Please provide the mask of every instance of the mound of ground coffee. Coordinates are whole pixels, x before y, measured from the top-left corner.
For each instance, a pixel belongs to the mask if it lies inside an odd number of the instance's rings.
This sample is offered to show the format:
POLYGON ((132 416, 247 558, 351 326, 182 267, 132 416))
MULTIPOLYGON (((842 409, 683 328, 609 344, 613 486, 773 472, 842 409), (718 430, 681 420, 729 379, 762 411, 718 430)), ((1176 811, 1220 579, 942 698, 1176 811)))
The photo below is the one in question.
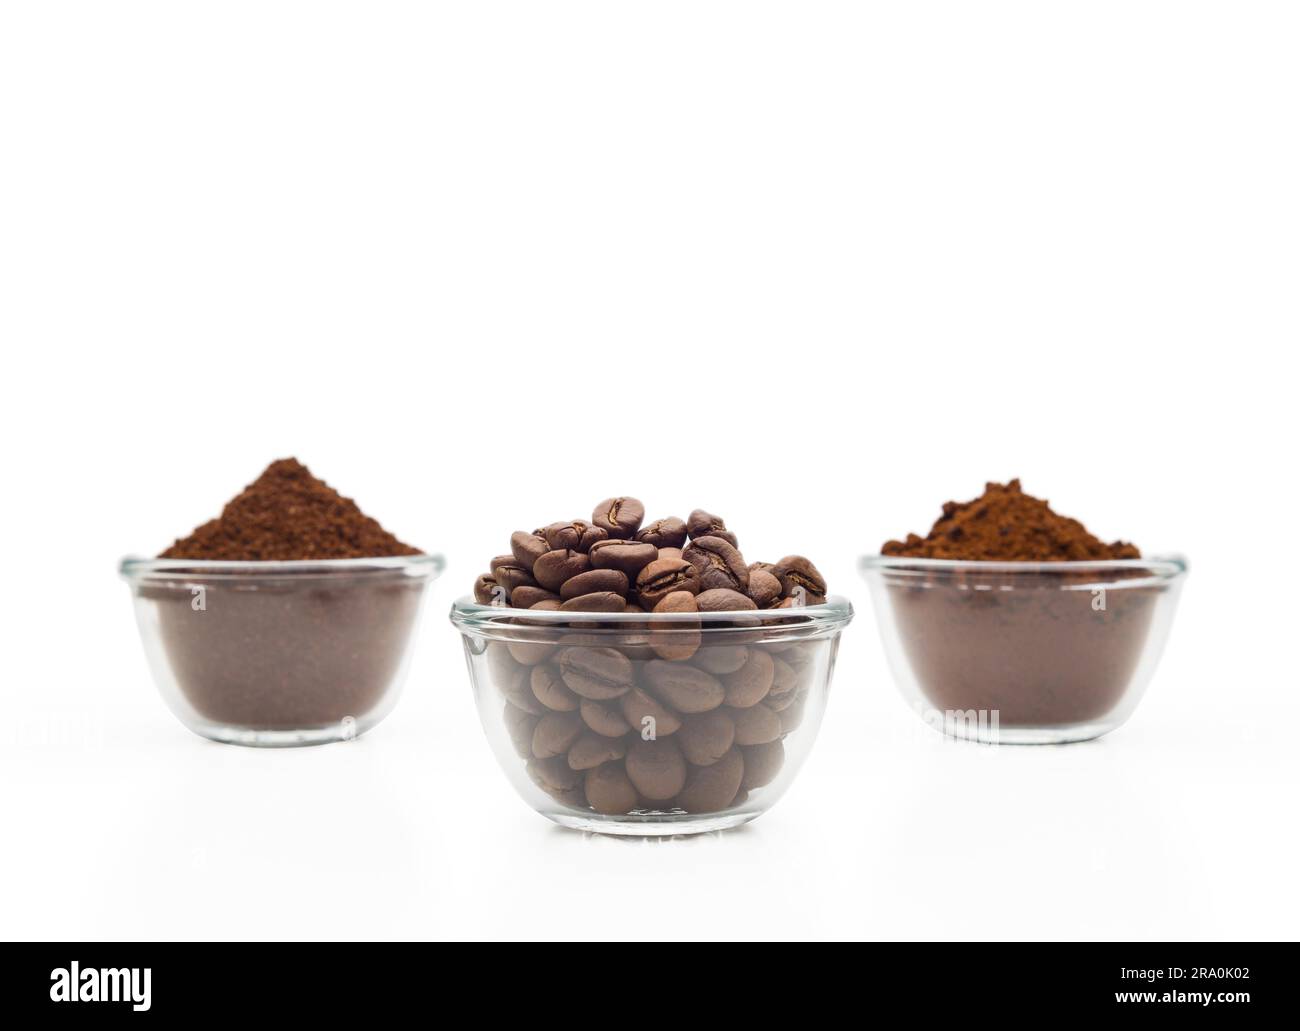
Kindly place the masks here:
POLYGON ((146 582, 139 592, 156 606, 158 629, 172 678, 189 712, 182 713, 186 723, 206 736, 248 743, 294 743, 350 736, 365 730, 385 714, 408 647, 427 577, 405 569, 366 565, 363 559, 422 554, 399 540, 292 457, 274 462, 225 507, 221 515, 163 551, 161 558, 195 560, 195 569, 178 574, 170 571, 146 582), (281 561, 357 559, 356 569, 294 568, 211 570, 198 563, 216 560, 281 561))
POLYGON ((1090 534, 1080 522, 1054 513, 1047 502, 1023 493, 1018 479, 1004 485, 989 483, 983 496, 967 503, 948 502, 928 535, 887 542, 881 552, 898 560, 882 573, 882 582, 906 662, 928 704, 940 713, 996 713, 1001 728, 1062 728, 1062 738, 1073 736, 1069 728, 1103 721, 1121 705, 1140 661, 1151 623, 1157 593, 1150 588, 1124 586, 1126 580, 1138 584, 1144 572, 1121 567, 1101 572, 1052 567, 1048 564, 1078 560, 1119 560, 1140 558, 1137 547, 1122 541, 1107 544, 1090 534), (1024 569, 906 567, 906 558, 1027 563, 1024 569))
POLYGON ((982 497, 965 503, 949 501, 943 505, 943 514, 924 538, 910 533, 904 541, 891 540, 882 546, 883 555, 936 559, 1002 561, 1066 561, 1140 558, 1140 552, 1134 545, 1120 541, 1107 544, 1090 534, 1080 521, 1056 514, 1046 501, 1023 493, 1019 478, 1005 485, 989 482, 982 497))
POLYGON ((192 534, 172 544, 158 557, 213 560, 287 561, 418 555, 420 551, 401 542, 355 504, 315 476, 294 457, 273 461, 263 473, 225 506, 220 516, 198 527, 192 534))

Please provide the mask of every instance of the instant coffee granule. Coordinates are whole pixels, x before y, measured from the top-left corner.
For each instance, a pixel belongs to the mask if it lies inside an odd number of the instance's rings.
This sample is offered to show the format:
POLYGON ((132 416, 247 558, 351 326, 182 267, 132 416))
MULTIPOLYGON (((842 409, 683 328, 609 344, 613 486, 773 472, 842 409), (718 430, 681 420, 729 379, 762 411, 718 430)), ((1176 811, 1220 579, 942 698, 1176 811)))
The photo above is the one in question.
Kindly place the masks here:
POLYGON ((381 716, 388 690, 398 676, 422 598, 423 580, 381 565, 366 566, 365 559, 421 555, 421 551, 403 543, 292 457, 276 461, 225 506, 221 515, 172 545, 159 557, 195 561, 191 575, 147 586, 143 593, 156 603, 160 634, 179 692, 216 736, 236 736, 241 731, 296 731, 334 727, 350 716, 361 730, 381 716), (202 562, 222 560, 269 562, 356 559, 356 569, 239 568, 228 570, 204 568, 202 562), (202 605, 195 605, 195 590, 202 588, 202 605))
POLYGON ((161 553, 159 557, 215 560, 287 561, 418 555, 420 551, 401 542, 376 521, 362 513, 358 506, 316 477, 294 457, 273 461, 263 473, 225 506, 220 516, 202 525, 161 553))
POLYGON ((908 568, 901 562, 884 578, 895 625, 910 667, 928 703, 940 712, 997 712, 1002 727, 1065 727, 1102 719, 1121 703, 1144 651, 1157 594, 1141 587, 1110 590, 1101 605, 1091 585, 1142 577, 1142 569, 1048 570, 1034 565, 1073 561, 1110 561, 1140 559, 1139 549, 1124 541, 1106 543, 1089 533, 1080 521, 1056 514, 1045 501, 1024 493, 1017 478, 1006 484, 988 483, 984 495, 966 503, 948 502, 928 535, 886 542, 881 553, 897 558, 961 560, 969 564, 954 569, 908 568), (980 569, 980 563, 1024 562, 1024 570, 980 569))
POLYGON ((1067 561, 1141 558, 1136 546, 1119 540, 1108 545, 1089 533, 1080 521, 1056 514, 1046 501, 1023 493, 1019 479, 1013 479, 1005 485, 989 482, 982 497, 965 503, 949 501, 943 505, 943 514, 924 538, 909 533, 905 541, 890 540, 882 546, 883 555, 938 559, 1000 561, 1067 561))

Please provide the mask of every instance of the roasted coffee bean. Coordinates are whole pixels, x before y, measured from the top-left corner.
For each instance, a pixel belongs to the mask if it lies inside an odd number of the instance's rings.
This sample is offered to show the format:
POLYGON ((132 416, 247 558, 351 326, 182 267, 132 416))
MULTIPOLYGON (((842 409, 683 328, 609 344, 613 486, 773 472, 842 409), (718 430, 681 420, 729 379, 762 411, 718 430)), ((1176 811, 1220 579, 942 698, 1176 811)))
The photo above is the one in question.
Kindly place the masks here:
POLYGON ((775 668, 772 656, 760 647, 750 648, 747 662, 740 670, 723 676, 722 680, 726 689, 726 704, 735 708, 747 708, 760 702, 767 696, 774 682, 775 668))
POLYGON ((577 712, 548 712, 540 718, 534 730, 532 745, 533 755, 539 759, 545 759, 565 754, 583 730, 583 723, 577 712))
MULTIPOLYGON (((565 581, 561 587, 560 598, 565 601, 584 595, 610 592, 618 594, 621 600, 626 594, 629 586, 627 574, 615 569, 590 569, 585 572, 572 577, 565 581)), ((617 609, 622 610, 625 606, 625 602, 617 609)))
POLYGON ((743 558, 738 550, 724 539, 714 536, 705 536, 693 540, 683 551, 683 558, 695 568, 699 577, 702 591, 720 588, 743 592, 747 589, 749 573, 743 558))
POLYGON ((818 646, 817 642, 795 641, 781 653, 783 659, 795 672, 798 678, 800 687, 805 687, 811 683, 815 670, 818 646))
POLYGON ((751 611, 757 608, 756 604, 746 595, 730 589, 722 588, 716 588, 711 590, 701 591, 697 597, 697 603, 701 612, 751 611))
POLYGON ((633 540, 612 538, 595 543, 588 552, 588 557, 594 569, 600 570, 604 569, 619 570, 632 581, 642 569, 659 557, 658 551, 653 545, 633 540))
POLYGON ((751 574, 757 571, 765 571, 771 573, 774 568, 774 564, 769 562, 757 561, 749 564, 749 569, 751 574))
POLYGON ((677 795, 684 788, 687 772, 686 763, 672 736, 651 741, 635 738, 628 752, 625 765, 627 775, 641 796, 652 801, 665 801, 677 795))
POLYGON ((764 745, 777 740, 782 735, 782 721, 778 714, 761 702, 747 708, 731 710, 735 725, 735 740, 737 744, 744 746, 764 745))
POLYGON ((581 520, 576 520, 571 522, 557 522, 546 527, 540 532, 552 550, 573 550, 585 553, 595 543, 608 537, 607 531, 581 520))
POLYGON ((696 595, 700 590, 698 574, 693 566, 684 560, 656 560, 641 570, 636 582, 637 596, 643 608, 650 610, 669 594, 678 591, 687 591, 696 595))
POLYGON ((526 666, 535 666, 539 663, 546 662, 555 652, 555 646, 549 641, 512 641, 506 646, 510 650, 510 654, 526 666))
POLYGON ((748 649, 743 645, 707 645, 693 658, 693 664, 698 666, 715 675, 732 673, 744 666, 748 658, 748 649))
POLYGON ((767 785, 775 779, 784 762, 784 747, 781 741, 777 740, 766 744, 744 747, 741 750, 744 761, 744 774, 742 778, 742 789, 753 790, 767 785))
POLYGON ((513 555, 503 555, 493 560, 491 574, 493 579, 510 593, 520 586, 536 586, 537 581, 535 580, 530 567, 520 563, 513 555))
POLYGON ((782 736, 790 733, 797 729, 802 723, 808 697, 805 692, 796 692, 790 705, 782 709, 778 714, 780 720, 782 736))
POLYGON ((803 592, 796 588, 790 598, 786 598, 772 608, 782 608, 799 609, 799 608, 825 604, 827 598, 823 595, 815 595, 803 592))
POLYGON ((637 532, 636 540, 650 544, 659 549, 669 548, 681 549, 687 541, 687 525, 675 516, 655 521, 637 532))
POLYGON ((695 766, 707 766, 715 762, 731 749, 735 739, 735 725, 732 715, 727 710, 719 708, 709 712, 686 718, 678 736, 680 746, 686 759, 695 766))
POLYGON ((551 549, 544 537, 537 533, 529 533, 522 531, 518 531, 511 535, 510 543, 512 554, 520 564, 530 569, 541 556, 551 549))
POLYGON ((732 748, 711 765, 689 769, 685 786, 675 800, 674 805, 690 813, 705 813, 721 811, 731 805, 741 787, 744 771, 744 763, 741 751, 737 748, 732 748))
MULTIPOLYGON (((509 641, 506 646, 512 658, 524 666, 534 666, 545 661, 553 655, 556 649, 548 631, 528 629, 534 627, 541 628, 549 625, 541 620, 529 621, 521 616, 517 621, 520 627, 518 631, 520 639, 509 641)), ((557 610, 560 604, 551 600, 543 600, 530 607, 530 611, 536 612, 557 610)))
POLYGON ((532 693, 543 706, 552 711, 569 712, 578 710, 580 698, 565 685, 557 671, 550 664, 533 666, 530 676, 530 685, 532 693))
MULTIPOLYGON (((618 623, 618 634, 602 642, 610 646, 619 647, 632 661, 645 661, 655 656, 649 645, 648 623, 638 620, 618 623)), ((623 612, 643 614, 643 611, 639 605, 629 600, 623 612)))
POLYGON ((598 701, 616 698, 627 692, 633 685, 634 675, 631 661, 619 650, 608 647, 569 647, 561 651, 557 660, 561 675, 568 687, 582 697, 598 701))
POLYGON ((526 765, 526 770, 531 779, 544 791, 562 801, 572 804, 575 789, 580 789, 582 774, 571 769, 564 757, 552 757, 545 759, 531 758, 526 765))
POLYGON ((490 573, 486 573, 479 576, 476 581, 473 592, 475 600, 479 605, 494 605, 500 591, 503 602, 505 598, 505 592, 490 573))
POLYGON ((683 549, 674 547, 659 548, 657 556, 659 560, 670 560, 679 561, 683 559, 683 549))
POLYGON ((570 549, 559 549, 544 553, 533 566, 533 575, 540 584, 549 591, 558 593, 565 582, 575 576, 587 571, 590 567, 588 556, 581 552, 570 549))
POLYGON ((794 667, 779 655, 773 655, 773 683, 769 693, 770 699, 783 697, 793 692, 799 684, 799 676, 794 667))
POLYGON ((805 593, 807 604, 820 604, 824 602, 827 590, 826 580, 811 562, 803 556, 791 555, 782 559, 774 566, 773 572, 781 582, 784 595, 788 597, 794 594, 795 588, 802 588, 805 593))
POLYGON ((597 592, 572 598, 562 603, 561 610, 575 612, 588 612, 621 613, 626 610, 626 601, 622 594, 611 592, 597 592))
POLYGON ((524 672, 523 668, 510 654, 507 647, 501 642, 490 642, 485 649, 484 656, 489 672, 494 682, 500 684, 524 672))
POLYGON ((595 648, 612 647, 614 643, 609 636, 603 633, 589 632, 583 632, 576 630, 571 630, 560 635, 558 643, 561 647, 580 647, 595 648))
POLYGON ((626 753, 626 746, 622 740, 604 736, 589 731, 582 734, 570 747, 567 758, 568 765, 575 770, 587 770, 592 769, 604 763, 623 759, 626 753))
POLYGON ((606 737, 617 738, 627 734, 633 728, 623 715, 619 707, 621 699, 617 702, 603 703, 585 699, 581 702, 580 714, 585 724, 596 733, 606 737))
POLYGON ((702 713, 717 708, 725 700, 725 687, 715 676, 690 665, 653 660, 645 664, 645 678, 651 692, 659 699, 679 713, 690 714, 702 713))
POLYGON ((503 708, 503 722, 514 749, 520 758, 527 759, 532 756, 531 742, 535 728, 541 717, 533 715, 507 702, 503 708))
POLYGON ((585 776, 585 799, 596 812, 608 815, 616 815, 629 813, 636 808, 638 799, 636 788, 628 777, 622 763, 608 763, 587 772, 585 776))
MULTIPOLYGON (((777 713, 781 713, 795 703, 799 696, 798 692, 792 691, 781 694, 775 694, 771 693, 762 701, 765 705, 777 713)), ((783 726, 783 734, 785 731, 783 726)))
POLYGON ((516 608, 533 608, 543 602, 554 602, 557 608, 561 600, 560 596, 541 587, 525 585, 515 588, 510 597, 511 605, 516 608))
MULTIPOLYGON (((801 646, 801 642, 796 640, 769 640, 765 642, 765 646, 773 656, 785 655, 801 646)), ((785 625, 796 625, 807 620, 795 613, 789 613, 782 617, 774 620, 769 624, 774 627, 785 625)), ((776 611, 775 607, 768 611, 776 611)))
POLYGON ((536 698, 531 691, 529 673, 525 667, 518 667, 516 671, 499 674, 493 680, 502 696, 511 704, 531 715, 539 717, 549 711, 536 698))
POLYGON ((660 737, 672 735, 682 728, 682 720, 678 715, 637 686, 620 698, 622 713, 630 728, 640 734, 652 737, 660 737))
POLYGON ((695 509, 689 516, 686 522, 689 537, 692 541, 707 536, 718 536, 728 541, 733 547, 737 546, 735 535, 728 531, 724 522, 721 518, 701 509, 695 509))
POLYGON ((759 609, 765 609, 770 607, 780 600, 782 589, 781 583, 777 577, 768 571, 750 569, 747 594, 755 603, 759 609))
MULTIPOLYGON (((651 649, 662 659, 672 661, 684 661, 691 658, 700 647, 701 637, 699 621, 682 621, 664 625, 651 631, 649 640, 651 649)), ((698 612, 695 596, 688 591, 676 591, 665 596, 654 608, 654 613, 659 614, 675 613, 686 614, 698 612)))
POLYGON ((644 517, 644 507, 638 499, 627 497, 609 498, 597 505, 593 513, 592 521, 594 525, 604 530, 613 538, 632 538, 640 527, 644 517))

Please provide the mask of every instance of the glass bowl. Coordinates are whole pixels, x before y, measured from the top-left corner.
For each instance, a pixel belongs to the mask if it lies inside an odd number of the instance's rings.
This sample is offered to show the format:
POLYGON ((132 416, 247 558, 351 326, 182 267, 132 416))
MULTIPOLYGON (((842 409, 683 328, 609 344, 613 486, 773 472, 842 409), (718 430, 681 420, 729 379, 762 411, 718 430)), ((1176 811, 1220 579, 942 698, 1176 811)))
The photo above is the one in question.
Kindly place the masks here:
POLYGON ((221 742, 260 746, 308 745, 350 739, 377 725, 394 707, 404 678, 425 589, 444 567, 440 555, 419 555, 388 558, 274 562, 126 558, 118 570, 131 587, 137 620, 153 676, 168 706, 186 727, 200 735, 221 742))
POLYGON ((1051 744, 1093 739, 1120 726, 1134 711, 1158 663, 1171 625, 1187 566, 1183 557, 1081 562, 982 562, 867 556, 860 567, 870 585, 878 623, 893 674, 906 700, 929 724, 951 736, 990 743, 1051 744))
POLYGON ((841 632, 854 615, 848 602, 840 598, 804 608, 711 613, 584 613, 483 606, 466 597, 453 604, 451 620, 461 632, 481 722, 498 761, 519 795, 538 812, 562 825, 586 831, 627 835, 673 835, 725 829, 747 822, 771 807, 790 785, 811 748, 823 716, 841 632))

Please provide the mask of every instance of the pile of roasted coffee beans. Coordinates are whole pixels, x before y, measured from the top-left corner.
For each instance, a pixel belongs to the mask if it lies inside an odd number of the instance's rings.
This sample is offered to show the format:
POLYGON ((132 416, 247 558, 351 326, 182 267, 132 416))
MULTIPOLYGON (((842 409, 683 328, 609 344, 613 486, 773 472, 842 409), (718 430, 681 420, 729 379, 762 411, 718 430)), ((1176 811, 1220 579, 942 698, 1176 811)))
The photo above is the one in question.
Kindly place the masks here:
POLYGON ((616 624, 553 624, 529 637, 529 621, 521 617, 520 640, 491 643, 486 654, 488 675, 505 700, 504 727, 535 784, 565 805, 609 815, 654 812, 713 813, 743 803, 749 791, 769 785, 784 764, 784 739, 798 727, 829 641, 765 636, 744 613, 760 609, 790 609, 790 620, 798 621, 800 608, 825 602, 826 582, 809 559, 792 555, 774 564, 744 562, 735 536, 718 517, 697 509, 686 521, 669 517, 642 527, 644 506, 633 498, 613 498, 598 505, 590 522, 579 520, 513 534, 510 555, 499 556, 475 586, 478 602, 526 609, 598 613, 679 613, 672 621, 633 621, 616 624), (732 633, 710 634, 690 613, 737 613, 732 633))
POLYGON ((643 526, 644 506, 634 498, 619 497, 606 500, 595 508, 591 521, 558 522, 531 532, 520 531, 511 535, 510 552, 492 560, 490 571, 477 578, 474 593, 478 603, 585 612, 659 611, 705 612, 784 608, 819 604, 825 601, 826 583, 814 565, 803 556, 791 555, 774 564, 759 562, 746 564, 735 536, 720 518, 702 510, 694 510, 686 521, 671 516, 643 526))

